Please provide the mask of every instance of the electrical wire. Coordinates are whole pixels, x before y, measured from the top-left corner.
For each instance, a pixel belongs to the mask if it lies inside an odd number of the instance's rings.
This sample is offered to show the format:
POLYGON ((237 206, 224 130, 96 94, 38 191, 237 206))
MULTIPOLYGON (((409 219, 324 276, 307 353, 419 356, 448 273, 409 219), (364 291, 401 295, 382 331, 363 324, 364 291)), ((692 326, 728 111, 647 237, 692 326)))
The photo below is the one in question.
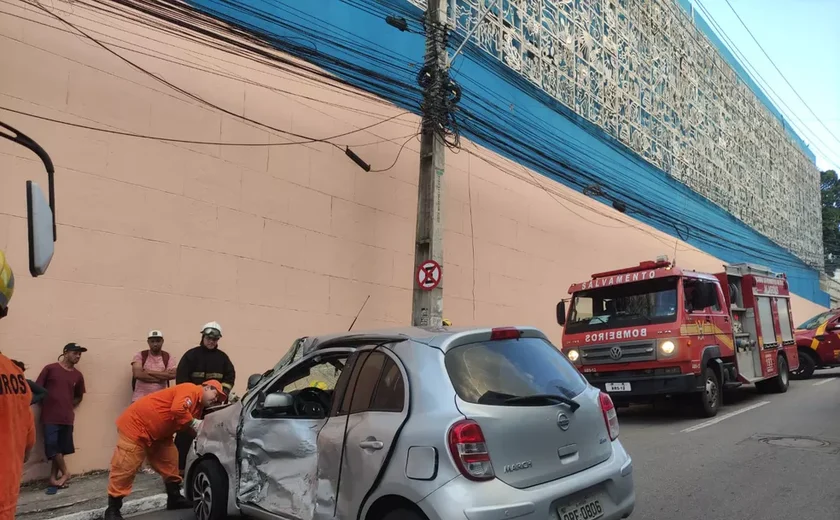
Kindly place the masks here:
POLYGON ((838 167, 835 158, 834 153, 830 145, 826 144, 819 135, 812 131, 776 91, 768 81, 759 73, 757 69, 743 54, 700 0, 695 0, 703 16, 719 36, 747 70, 747 74, 755 76, 762 83, 761 87, 765 88, 775 96, 775 101, 787 110, 786 116, 790 119, 789 123, 797 133, 804 135, 807 133, 812 140, 811 145, 817 149, 831 165, 838 167), (813 141, 817 141, 827 148, 828 153, 813 141), (795 125, 794 120, 800 123, 795 125))
MULTIPOLYGON (((45 121, 81 129, 134 138, 176 143, 200 145, 243 147, 268 147, 301 145, 313 142, 320 142, 336 145, 328 141, 337 137, 327 137, 304 141, 276 143, 242 142, 226 142, 193 140, 147 135, 98 127, 65 121, 38 115, 6 107, 0 106, 1 110, 45 121)), ((354 147, 362 147, 392 141, 391 139, 385 139, 374 142, 354 145, 354 147)), ((397 138, 409 137, 409 139, 416 136, 417 134, 397 138)), ((368 129, 364 127, 355 131, 363 131, 368 129)))
POLYGON ((380 173, 388 171, 392 169, 398 162, 403 150, 408 143, 420 134, 416 133, 409 136, 406 140, 400 147, 398 152, 392 164, 386 168, 380 169, 373 169, 369 171, 372 173, 380 173))
MULTIPOLYGON (((71 22, 38 3, 33 3, 23 0, 36 6, 57 19, 112 55, 136 69, 176 91, 194 100, 211 107, 230 116, 276 132, 282 134, 290 135, 303 140, 295 144, 307 144, 317 142, 328 144, 341 150, 340 146, 326 139, 313 138, 305 135, 280 129, 245 116, 238 114, 206 100, 184 89, 153 73, 118 53, 71 22)), ((405 112, 356 130, 350 131, 335 135, 329 139, 335 139, 374 127, 409 113, 405 112)))
POLYGON ((840 143, 840 139, 832 132, 810 107, 796 90, 772 59, 763 47, 758 41, 752 32, 735 9, 729 0, 725 0, 727 4, 735 15, 741 24, 746 30, 752 39, 782 78, 812 115, 838 143, 840 143))

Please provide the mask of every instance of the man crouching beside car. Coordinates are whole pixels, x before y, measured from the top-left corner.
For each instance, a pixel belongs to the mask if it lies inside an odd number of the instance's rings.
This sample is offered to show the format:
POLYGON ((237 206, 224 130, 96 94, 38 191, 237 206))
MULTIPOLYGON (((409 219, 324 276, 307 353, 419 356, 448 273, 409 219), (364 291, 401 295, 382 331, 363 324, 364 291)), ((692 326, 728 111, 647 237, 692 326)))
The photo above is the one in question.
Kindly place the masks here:
POLYGON ((226 397, 221 383, 216 380, 209 380, 200 385, 185 383, 152 393, 135 401, 117 418, 118 439, 111 462, 108 489, 108 505, 103 520, 122 520, 121 510, 123 499, 130 494, 134 479, 144 460, 148 459, 150 466, 164 479, 167 495, 167 510, 191 508, 191 503, 180 492, 181 478, 178 467, 178 452, 172 439, 176 431, 188 426, 197 431, 201 423, 200 417, 203 409, 224 401, 226 397))

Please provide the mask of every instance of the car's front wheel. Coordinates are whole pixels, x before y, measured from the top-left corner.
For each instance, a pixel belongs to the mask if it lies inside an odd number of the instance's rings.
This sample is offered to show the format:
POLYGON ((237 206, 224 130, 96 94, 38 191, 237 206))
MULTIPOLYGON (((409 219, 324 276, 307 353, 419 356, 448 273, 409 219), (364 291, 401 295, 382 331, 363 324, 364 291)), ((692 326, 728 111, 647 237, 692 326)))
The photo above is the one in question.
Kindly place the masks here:
POLYGON ((211 459, 202 460, 192 473, 191 482, 191 497, 193 501, 193 509, 197 520, 222 520, 226 518, 227 514, 228 485, 226 473, 219 463, 211 459))

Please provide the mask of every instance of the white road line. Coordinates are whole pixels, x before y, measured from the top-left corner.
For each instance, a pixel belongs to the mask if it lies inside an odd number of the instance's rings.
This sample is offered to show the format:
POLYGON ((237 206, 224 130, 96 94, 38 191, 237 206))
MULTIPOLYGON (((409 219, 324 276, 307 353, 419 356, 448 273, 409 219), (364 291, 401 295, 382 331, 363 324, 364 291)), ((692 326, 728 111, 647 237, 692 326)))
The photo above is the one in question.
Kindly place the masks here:
POLYGON ((718 423, 722 421, 735 416, 771 403, 768 401, 761 401, 754 404, 726 414, 719 416, 707 421, 682 430, 680 431, 683 433, 689 433, 718 423))
POLYGON ((833 381, 837 379, 838 378, 828 378, 813 383, 813 386, 817 386, 825 384, 833 381))

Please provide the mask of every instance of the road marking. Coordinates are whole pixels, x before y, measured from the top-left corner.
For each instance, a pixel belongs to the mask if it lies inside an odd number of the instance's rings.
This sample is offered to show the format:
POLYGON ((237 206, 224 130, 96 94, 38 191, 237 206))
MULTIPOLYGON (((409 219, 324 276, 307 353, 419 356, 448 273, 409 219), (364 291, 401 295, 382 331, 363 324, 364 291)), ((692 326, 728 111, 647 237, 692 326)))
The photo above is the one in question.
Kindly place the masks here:
POLYGON ((770 401, 762 401, 729 413, 719 416, 707 421, 682 430, 680 431, 683 433, 689 433, 718 423, 722 421, 746 412, 760 407, 770 403, 770 401))
POLYGON ((825 384, 833 381, 837 379, 838 378, 829 378, 813 383, 813 386, 817 386, 825 384))

